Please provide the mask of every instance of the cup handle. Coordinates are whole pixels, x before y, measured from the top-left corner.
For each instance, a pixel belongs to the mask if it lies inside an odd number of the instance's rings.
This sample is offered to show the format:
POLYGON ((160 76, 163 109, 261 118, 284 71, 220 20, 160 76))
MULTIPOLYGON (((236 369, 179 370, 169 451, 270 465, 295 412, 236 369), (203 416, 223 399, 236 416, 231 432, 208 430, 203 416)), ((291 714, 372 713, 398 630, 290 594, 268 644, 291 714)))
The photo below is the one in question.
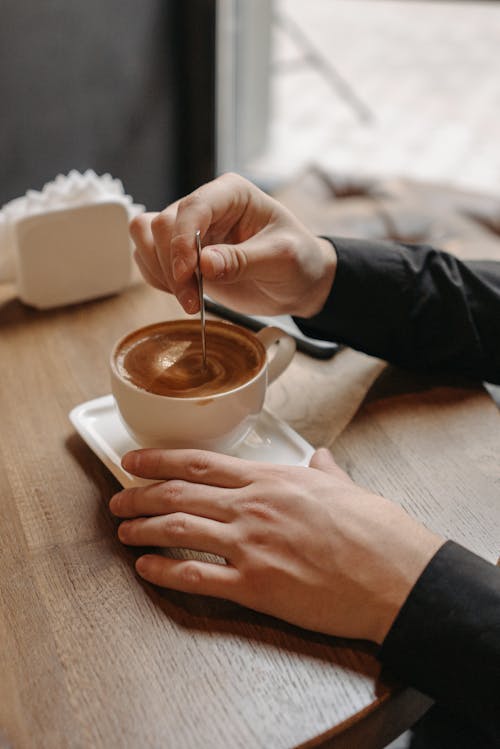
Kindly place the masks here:
POLYGON ((295 339, 277 327, 269 326, 262 329, 255 334, 267 350, 275 343, 279 343, 275 353, 268 366, 268 384, 272 383, 289 365, 293 357, 296 350, 296 344, 295 339))

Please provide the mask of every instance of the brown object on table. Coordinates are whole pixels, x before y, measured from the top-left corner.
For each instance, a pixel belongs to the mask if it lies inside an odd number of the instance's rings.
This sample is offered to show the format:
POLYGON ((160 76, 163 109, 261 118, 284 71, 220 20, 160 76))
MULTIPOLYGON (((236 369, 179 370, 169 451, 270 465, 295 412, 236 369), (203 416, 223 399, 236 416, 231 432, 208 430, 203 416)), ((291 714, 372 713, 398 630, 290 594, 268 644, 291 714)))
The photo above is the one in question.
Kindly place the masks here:
POLYGON ((319 235, 346 236, 370 239, 384 239, 410 243, 430 244, 464 259, 500 259, 500 197, 472 192, 446 185, 399 179, 371 180, 326 173, 317 168, 311 168, 295 180, 273 194, 313 231, 319 235))
MULTIPOLYGON (((379 749, 415 721, 429 705, 429 699, 382 676, 373 646, 310 633, 223 601, 158 590, 138 579, 132 566, 137 553, 120 545, 116 535, 117 523, 108 510, 108 500, 120 486, 72 428, 67 414, 75 405, 109 392, 107 360, 113 342, 127 330, 181 314, 176 301, 139 283, 120 296, 44 313, 26 308, 16 299, 13 287, 0 287, 0 489, 0 742, 11 747, 178 747, 184 749, 317 747, 379 749)), ((480 385, 414 376, 386 367, 384 363, 348 349, 322 363, 301 353, 269 392, 268 406, 315 445, 326 444, 356 480, 395 499, 430 526, 494 561, 498 557, 500 420, 497 409, 480 385)))

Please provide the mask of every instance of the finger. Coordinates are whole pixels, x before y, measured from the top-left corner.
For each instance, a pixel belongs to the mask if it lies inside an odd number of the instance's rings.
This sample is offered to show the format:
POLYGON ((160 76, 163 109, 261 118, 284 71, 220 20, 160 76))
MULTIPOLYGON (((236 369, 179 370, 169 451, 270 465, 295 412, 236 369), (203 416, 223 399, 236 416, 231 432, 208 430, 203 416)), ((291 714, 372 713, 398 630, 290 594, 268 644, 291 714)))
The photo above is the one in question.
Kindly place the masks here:
POLYGON ((149 245, 154 245, 153 235, 151 229, 151 223, 158 213, 150 212, 142 213, 134 217, 129 224, 129 232, 136 246, 149 245))
POLYGON ((151 222, 151 229, 153 240, 155 256, 155 260, 160 270, 162 277, 164 277, 171 288, 174 289, 175 285, 172 274, 171 263, 171 251, 172 229, 175 223, 178 206, 177 201, 155 215, 151 222))
POLYGON ((134 256, 139 267, 148 282, 159 288, 165 285, 168 287, 168 280, 164 275, 157 258, 154 238, 152 230, 152 223, 158 214, 154 213, 141 214, 133 219, 130 224, 130 234, 134 242, 136 249, 134 256))
POLYGON ((234 548, 229 524, 224 523, 183 513, 173 513, 168 515, 123 521, 118 530, 119 539, 126 545, 135 546, 150 546, 184 548, 214 554, 225 558, 229 558, 234 548))
POLYGON ((193 594, 206 595, 232 600, 236 600, 235 596, 238 590, 240 575, 236 569, 228 565, 207 563, 196 560, 176 560, 157 555, 148 554, 140 557, 136 562, 136 570, 142 578, 153 584, 167 588, 193 594))
POLYGON ((270 225, 255 233, 243 242, 226 244, 220 242, 215 245, 206 245, 201 254, 200 266, 204 277, 207 281, 217 281, 223 283, 234 283, 238 281, 262 281, 267 283, 278 282, 282 284, 284 280, 284 269, 290 275, 297 264, 299 254, 297 245, 298 240, 291 232, 289 236, 282 228, 278 240, 276 236, 277 230, 270 225))
POLYGON ((283 280, 283 265, 278 262, 285 251, 287 255, 287 262, 292 261, 294 250, 291 239, 288 247, 284 244, 274 247, 271 239, 267 236, 265 231, 240 244, 220 244, 204 247, 201 256, 200 265, 204 278, 208 281, 214 281, 228 284, 246 280, 272 282, 274 277, 283 280))
POLYGON ((171 293, 171 291, 163 280, 156 276, 146 264, 137 250, 134 253, 134 259, 145 281, 153 287, 165 292, 171 293))
POLYGON ((180 284, 184 285, 191 279, 197 264, 197 252, 195 238, 195 233, 198 227, 194 227, 191 231, 187 230, 181 243, 181 252, 175 249, 179 241, 179 213, 182 209, 183 204, 192 200, 191 196, 187 196, 161 212, 152 220, 151 225, 158 261, 163 273, 168 277, 174 288, 180 284))
POLYGON ((259 213, 264 226, 266 211, 264 207, 270 199, 256 187, 238 175, 228 174, 221 177, 199 188, 178 202, 174 223, 164 211, 153 222, 153 230, 158 258, 164 274, 168 276, 170 286, 185 310, 189 313, 198 312, 199 306, 196 281, 194 277, 197 260, 195 233, 199 228, 203 242, 206 235, 211 237, 219 235, 224 238, 240 221, 251 201, 255 202, 255 213, 259 213))
POLYGON ((260 464, 221 454, 207 451, 183 449, 171 450, 152 448, 128 452, 122 459, 123 468, 134 475, 149 479, 164 480, 176 478, 194 483, 231 488, 237 488, 246 486, 252 482, 249 476, 255 477, 260 470, 260 464))
POLYGON ((337 465, 330 451, 326 448, 320 448, 313 454, 309 466, 338 477, 347 479, 350 481, 350 477, 337 465))
POLYGON ((196 249, 193 241, 196 230, 200 230, 202 242, 208 232, 212 234, 216 225, 223 222, 225 233, 240 220, 248 204, 250 183, 236 175, 225 175, 203 185, 184 198, 179 201, 175 225, 172 232, 172 263, 175 268, 174 277, 177 282, 185 282, 194 271, 197 262, 196 249))
POLYGON ((170 207, 156 216, 152 223, 152 230, 154 241, 155 264, 161 277, 165 280, 169 288, 175 295, 186 312, 190 314, 196 313, 199 309, 199 300, 197 283, 194 273, 197 262, 197 256, 194 231, 190 238, 191 244, 191 252, 194 256, 195 264, 190 266, 189 274, 185 270, 185 260, 173 254, 174 250, 172 235, 176 216, 170 207))
POLYGON ((224 522, 231 520, 235 515, 233 507, 233 490, 224 488, 205 486, 178 480, 172 480, 150 485, 125 489, 114 495, 111 499, 109 505, 111 512, 119 518, 131 518, 141 516, 163 515, 175 512, 182 512, 205 517, 224 522))
MULTIPOLYGON (((255 209, 254 214, 259 214, 262 225, 266 224, 264 206, 271 200, 253 184, 236 174, 225 174, 197 189, 189 195, 179 201, 177 209, 175 224, 172 229, 172 263, 174 280, 180 284, 186 283, 194 272, 197 262, 197 256, 194 238, 196 230, 200 230, 202 244, 208 239, 213 243, 215 236, 226 237, 240 221, 253 201, 255 209)), ((254 233, 255 229, 251 228, 247 230, 249 237, 254 233)))

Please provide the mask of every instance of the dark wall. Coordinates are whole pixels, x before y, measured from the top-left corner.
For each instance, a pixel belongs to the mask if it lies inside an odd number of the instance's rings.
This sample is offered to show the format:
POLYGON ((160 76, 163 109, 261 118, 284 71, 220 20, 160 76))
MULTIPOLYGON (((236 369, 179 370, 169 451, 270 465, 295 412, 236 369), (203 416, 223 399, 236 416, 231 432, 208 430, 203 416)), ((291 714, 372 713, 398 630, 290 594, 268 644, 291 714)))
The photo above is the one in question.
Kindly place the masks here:
MULTIPOLYGON (((184 33, 178 23, 190 25, 185 13, 178 19, 181 6, 190 5, 179 0, 69 0, 2 0, 0 12, 0 204, 22 194, 29 188, 40 189, 45 182, 73 168, 83 171, 90 167, 99 173, 109 172, 123 181, 126 191, 150 209, 158 209, 175 198, 188 186, 185 181, 190 156, 186 151, 186 63, 184 33)), ((214 66, 212 58, 200 61, 207 72, 214 66)), ((195 172, 189 178, 194 185, 198 179, 195 172)))
POLYGON ((182 124, 179 134, 179 152, 182 156, 179 165, 179 186, 181 194, 185 194, 215 176, 216 166, 215 144, 216 92, 215 71, 216 49, 216 0, 180 0, 175 4, 176 52, 181 89, 179 93, 179 117, 182 124))

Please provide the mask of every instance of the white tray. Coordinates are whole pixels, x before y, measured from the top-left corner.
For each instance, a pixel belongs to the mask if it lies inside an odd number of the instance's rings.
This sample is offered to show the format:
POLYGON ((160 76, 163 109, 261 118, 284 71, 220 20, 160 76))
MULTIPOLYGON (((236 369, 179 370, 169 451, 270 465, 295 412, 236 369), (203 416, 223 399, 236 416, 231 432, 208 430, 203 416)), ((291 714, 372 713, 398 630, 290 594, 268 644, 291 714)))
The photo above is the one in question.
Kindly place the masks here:
MULTIPOLYGON (((84 440, 117 479, 123 487, 127 487, 148 482, 132 476, 121 468, 121 458, 125 453, 139 447, 126 430, 121 421, 113 396, 107 395, 96 399, 88 401, 77 406, 70 412, 69 417, 75 428, 84 440)), ((245 440, 232 454, 245 459, 287 465, 307 465, 314 451, 313 447, 287 424, 264 409, 254 429, 245 440)))

